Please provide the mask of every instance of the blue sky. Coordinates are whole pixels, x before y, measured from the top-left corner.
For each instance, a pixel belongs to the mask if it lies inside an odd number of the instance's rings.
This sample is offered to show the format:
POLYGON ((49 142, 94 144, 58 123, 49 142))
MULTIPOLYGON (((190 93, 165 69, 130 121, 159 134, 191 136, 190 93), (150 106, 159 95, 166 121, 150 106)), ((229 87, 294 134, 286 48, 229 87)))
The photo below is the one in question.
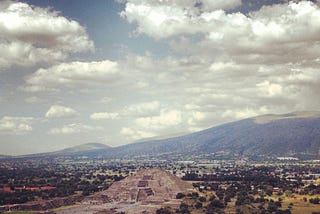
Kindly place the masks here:
POLYGON ((320 10, 318 1, 306 1, 266 0, 262 1, 246 0, 178 0, 174 1, 146 0, 99 0, 95 1, 77 0, 36 0, 14 1, 0 1, 0 154, 15 155, 51 151, 90 142, 98 142, 113 146, 117 146, 147 139, 169 137, 197 131, 228 122, 264 114, 319 110, 320 104, 319 99, 320 79, 319 67, 320 61, 320 10))
POLYGON ((130 24, 125 19, 120 18, 119 14, 124 8, 126 4, 121 4, 111 0, 99 0, 92 2, 84 0, 53 1, 30 0, 28 1, 23 1, 33 5, 44 7, 51 7, 55 10, 61 12, 62 15, 68 18, 78 21, 81 25, 85 27, 91 39, 95 42, 96 52, 86 57, 91 57, 95 59, 99 58, 103 59, 107 57, 110 59, 115 59, 123 57, 121 51, 125 48, 136 53, 143 53, 146 51, 151 51, 156 54, 163 56, 167 51, 167 44, 163 42, 154 42, 152 38, 141 35, 139 37, 130 35, 135 30, 135 26, 130 24))

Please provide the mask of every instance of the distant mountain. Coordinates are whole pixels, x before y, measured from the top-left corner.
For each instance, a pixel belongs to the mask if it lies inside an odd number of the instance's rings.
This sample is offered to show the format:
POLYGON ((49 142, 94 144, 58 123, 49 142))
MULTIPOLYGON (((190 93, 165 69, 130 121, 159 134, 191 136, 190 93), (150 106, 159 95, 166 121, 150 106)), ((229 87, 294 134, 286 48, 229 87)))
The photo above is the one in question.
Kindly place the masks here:
POLYGON ((117 159, 121 158, 146 157, 180 157, 180 159, 186 158, 192 155, 199 155, 203 154, 213 158, 233 158, 241 156, 245 156, 255 158, 260 157, 294 156, 301 158, 315 158, 320 159, 320 112, 292 112, 294 113, 279 115, 264 115, 229 123, 190 134, 182 136, 158 140, 149 140, 144 142, 134 143, 117 147, 109 147, 103 144, 91 143, 78 146, 51 153, 41 154, 36 155, 40 157, 51 155, 59 156, 64 155, 78 156, 83 155, 94 157, 100 157, 117 159))
POLYGON ((79 145, 72 147, 68 148, 50 153, 52 155, 66 155, 75 154, 77 155, 89 153, 96 151, 109 149, 110 147, 104 144, 98 143, 88 143, 86 144, 79 145))
POLYGON ((265 115, 230 123, 215 127, 202 131, 183 136, 161 140, 157 140, 131 144, 112 149, 112 153, 105 153, 107 157, 113 158, 120 157, 127 157, 148 155, 175 154, 180 154, 185 157, 195 154, 224 154, 233 157, 241 155, 245 155, 250 157, 259 156, 295 156, 311 158, 320 158, 320 112, 295 112, 290 114, 278 115, 265 115))
POLYGON ((11 158, 13 156, 4 155, 0 155, 0 159, 4 159, 11 158))
POLYGON ((91 156, 95 157, 100 151, 104 151, 105 152, 112 148, 104 144, 98 143, 87 143, 85 144, 79 145, 61 150, 56 151, 52 152, 42 153, 23 155, 19 156, 14 156, 17 158, 45 158, 49 157, 66 156, 91 156))

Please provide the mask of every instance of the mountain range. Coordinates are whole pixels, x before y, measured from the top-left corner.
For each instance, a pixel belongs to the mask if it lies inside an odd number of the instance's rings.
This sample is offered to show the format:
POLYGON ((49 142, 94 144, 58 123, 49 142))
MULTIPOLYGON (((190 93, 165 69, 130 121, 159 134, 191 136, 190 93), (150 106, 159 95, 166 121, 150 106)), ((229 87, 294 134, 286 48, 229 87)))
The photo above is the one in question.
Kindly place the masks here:
POLYGON ((103 144, 95 143, 86 144, 42 155, 52 155, 56 156, 63 155, 84 155, 96 157, 113 158, 128 158, 150 156, 174 156, 189 157, 192 155, 200 155, 204 154, 213 156, 240 157, 238 156, 260 157, 295 156, 301 158, 320 158, 320 112, 294 112, 294 113, 279 115, 264 115, 229 123, 190 134, 161 140, 153 140, 116 147, 109 147, 103 144))
POLYGON ((102 150, 106 149, 111 148, 111 147, 104 144, 98 143, 89 143, 85 144, 79 145, 72 147, 68 148, 54 152, 53 152, 49 154, 66 155, 72 155, 70 154, 80 155, 81 153, 85 153, 89 151, 93 152, 97 150, 102 150))
POLYGON ((246 155, 244 156, 290 156, 295 155, 302 156, 319 157, 320 145, 320 112, 293 112, 295 113, 280 115, 265 115, 226 124, 215 127, 187 135, 162 140, 150 141, 118 147, 113 151, 114 157, 130 156, 135 155, 157 155, 165 153, 174 154, 181 154, 185 156, 197 154, 210 154, 214 153, 229 154, 232 156, 246 155))

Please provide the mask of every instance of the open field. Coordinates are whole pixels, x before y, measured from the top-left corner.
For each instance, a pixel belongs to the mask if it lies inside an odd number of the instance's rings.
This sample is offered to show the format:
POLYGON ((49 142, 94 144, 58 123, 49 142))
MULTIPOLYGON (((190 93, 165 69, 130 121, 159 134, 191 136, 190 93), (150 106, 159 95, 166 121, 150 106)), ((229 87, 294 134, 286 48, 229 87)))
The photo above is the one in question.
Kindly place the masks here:
POLYGON ((320 210, 320 204, 315 204, 309 203, 309 199, 312 198, 320 197, 320 194, 311 196, 307 195, 298 195, 294 194, 292 197, 288 197, 282 196, 278 197, 278 196, 269 197, 269 199, 274 199, 272 200, 277 201, 279 197, 280 198, 282 199, 282 208, 285 209, 292 207, 290 210, 291 210, 292 214, 306 214, 314 212, 319 212, 320 210), (308 200, 304 201, 304 199, 305 198, 308 200), (290 206, 290 204, 293 204, 293 206, 290 206))

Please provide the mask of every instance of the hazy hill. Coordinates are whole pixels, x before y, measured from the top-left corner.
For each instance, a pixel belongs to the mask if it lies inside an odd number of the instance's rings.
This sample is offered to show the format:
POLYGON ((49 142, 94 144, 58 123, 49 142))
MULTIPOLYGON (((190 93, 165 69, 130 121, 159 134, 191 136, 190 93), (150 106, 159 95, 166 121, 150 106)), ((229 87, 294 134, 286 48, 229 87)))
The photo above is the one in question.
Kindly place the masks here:
POLYGON ((61 150, 56 151, 52 152, 42 153, 32 154, 17 156, 19 158, 44 158, 48 157, 65 156, 83 156, 83 155, 96 157, 95 156, 99 153, 103 151, 104 154, 107 150, 111 149, 112 148, 104 144, 98 143, 88 143, 80 145, 79 145, 61 150))
POLYGON ((0 155, 0 159, 4 159, 11 158, 13 156, 4 155, 0 155))
POLYGON ((72 147, 68 148, 54 152, 50 153, 56 155, 61 155, 78 154, 82 154, 89 153, 101 150, 105 150, 110 148, 112 148, 104 144, 98 143, 88 143, 86 144, 79 145, 72 147))

